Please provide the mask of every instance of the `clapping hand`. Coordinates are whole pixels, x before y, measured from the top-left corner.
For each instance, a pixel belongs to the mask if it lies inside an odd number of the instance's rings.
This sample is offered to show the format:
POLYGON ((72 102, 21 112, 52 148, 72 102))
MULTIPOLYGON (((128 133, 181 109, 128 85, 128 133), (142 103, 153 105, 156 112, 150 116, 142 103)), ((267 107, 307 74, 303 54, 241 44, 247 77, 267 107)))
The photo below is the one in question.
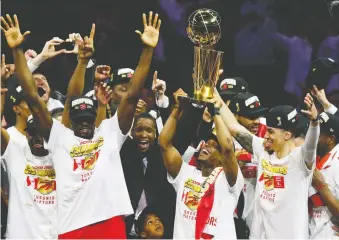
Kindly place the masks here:
POLYGON ((30 33, 31 32, 27 31, 23 34, 21 33, 18 19, 16 15, 14 15, 14 24, 9 14, 6 14, 7 22, 2 16, 1 19, 1 30, 3 31, 7 41, 9 47, 13 49, 19 47, 24 41, 30 33))
POLYGON ((148 22, 147 24, 146 18, 146 14, 143 14, 143 18, 144 32, 142 33, 138 30, 134 31, 138 34, 139 34, 142 41, 144 45, 150 48, 155 48, 158 42, 159 36, 159 32, 161 24, 161 20, 159 19, 158 21, 158 14, 155 14, 154 20, 153 18, 153 14, 152 10, 149 14, 148 22))
POLYGON ((86 36, 83 41, 79 44, 78 57, 79 60, 88 60, 93 56, 94 52, 94 44, 95 28, 95 24, 92 24, 92 28, 89 37, 86 36))

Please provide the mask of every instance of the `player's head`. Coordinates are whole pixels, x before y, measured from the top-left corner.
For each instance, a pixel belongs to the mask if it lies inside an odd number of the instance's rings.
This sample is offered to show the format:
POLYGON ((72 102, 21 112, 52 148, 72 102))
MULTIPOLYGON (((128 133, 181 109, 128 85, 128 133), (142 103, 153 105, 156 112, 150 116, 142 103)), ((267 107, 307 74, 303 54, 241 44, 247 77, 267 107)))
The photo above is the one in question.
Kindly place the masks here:
POLYGON ((35 81, 36 85, 38 89, 40 88, 44 90, 43 92, 44 92, 41 96, 41 97, 46 104, 50 98, 51 90, 46 77, 42 74, 40 73, 36 73, 32 75, 35 81))
POLYGON ((259 128, 259 118, 265 115, 265 114, 268 110, 267 108, 263 108, 258 98, 258 97, 253 94, 249 93, 240 93, 230 100, 229 108, 235 116, 238 122, 252 133, 257 135, 259 128))
POLYGON ((122 69, 117 69, 112 71, 111 79, 109 79, 109 83, 107 83, 111 86, 112 92, 112 102, 117 105, 119 105, 123 97, 126 96, 128 90, 129 84, 130 81, 134 72, 135 71, 129 68, 120 68, 122 69))
POLYGON ((317 146, 317 155, 322 156, 326 155, 329 152, 339 143, 339 118, 334 115, 327 113, 324 112, 319 115, 320 121, 320 134, 317 146))
POLYGON ((285 105, 281 105, 273 108, 267 113, 266 117, 267 127, 267 131, 265 136, 266 142, 266 148, 271 150, 275 152, 278 151, 288 143, 292 141, 294 143, 297 130, 297 123, 298 118, 296 109, 290 106, 285 105))
POLYGON ((27 141, 33 155, 39 156, 43 156, 48 154, 48 152, 44 147, 44 140, 43 136, 39 133, 34 122, 34 120, 32 116, 30 116, 27 121, 27 125, 25 129, 27 141))
POLYGON ((143 153, 148 151, 155 144, 157 136, 157 133, 156 122, 152 115, 149 115, 151 114, 144 112, 146 113, 141 113, 135 117, 134 123, 132 129, 132 136, 137 145, 139 150, 143 153))
POLYGON ((204 137, 205 144, 203 146, 200 150, 197 161, 199 165, 212 166, 216 167, 221 165, 222 156, 221 152, 221 148, 216 135, 216 130, 214 129, 210 131, 208 135, 204 137))
POLYGON ((83 96, 81 97, 77 97, 73 99, 70 103, 69 109, 69 115, 74 133, 77 137, 80 137, 86 139, 90 139, 93 137, 95 129, 96 110, 96 106, 95 102, 91 98, 83 96))
POLYGON ((148 207, 146 207, 139 216, 135 223, 135 226, 138 234, 140 238, 145 239, 162 239, 164 235, 164 226, 160 218, 154 210, 148 207))

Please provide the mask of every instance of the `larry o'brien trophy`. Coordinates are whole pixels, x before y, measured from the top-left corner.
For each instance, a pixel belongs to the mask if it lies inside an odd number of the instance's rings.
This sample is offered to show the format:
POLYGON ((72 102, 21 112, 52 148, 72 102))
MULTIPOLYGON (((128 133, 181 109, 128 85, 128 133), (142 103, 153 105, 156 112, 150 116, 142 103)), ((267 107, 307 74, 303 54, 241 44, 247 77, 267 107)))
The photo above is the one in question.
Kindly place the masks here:
POLYGON ((194 49, 194 71, 193 75, 194 91, 194 98, 181 98, 181 100, 187 100, 196 106, 205 106, 207 100, 212 98, 216 83, 218 80, 219 75, 218 75, 223 56, 223 52, 214 50, 213 47, 219 40, 221 36, 221 31, 220 27, 221 19, 219 15, 216 11, 209 9, 199 9, 192 13, 188 19, 187 34, 191 41, 195 44, 194 49))

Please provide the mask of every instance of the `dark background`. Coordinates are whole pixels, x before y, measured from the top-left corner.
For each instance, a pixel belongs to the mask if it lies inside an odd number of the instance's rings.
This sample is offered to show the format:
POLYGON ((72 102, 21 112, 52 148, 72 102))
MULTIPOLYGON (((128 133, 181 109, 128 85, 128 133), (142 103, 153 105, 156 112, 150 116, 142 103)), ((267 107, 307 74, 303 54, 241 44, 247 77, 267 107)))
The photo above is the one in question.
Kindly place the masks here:
MULTIPOLYGON (((97 24, 95 40, 96 54, 95 59, 98 64, 108 64, 114 68, 123 67, 135 68, 141 51, 141 45, 138 36, 133 32, 137 29, 142 30, 142 13, 151 10, 160 14, 162 21, 161 32, 165 46, 166 63, 154 59, 151 70, 158 69, 159 77, 166 81, 169 95, 180 87, 189 93, 192 92, 193 45, 187 37, 179 36, 175 31, 175 27, 159 7, 157 0, 148 0, 74 1, 2 0, 2 16, 6 13, 18 15, 22 32, 30 30, 31 34, 25 44, 25 49, 34 49, 38 54, 42 49, 45 42, 57 36, 65 40, 71 32, 79 32, 82 36, 89 35, 92 21, 97 24)), ((310 28, 309 37, 310 41, 316 51, 325 36, 326 28, 330 22, 325 3, 321 0, 276 0, 274 10, 276 17, 282 20, 282 23, 278 30, 287 35, 295 34, 306 28, 310 28)), ((187 11, 188 15, 195 10, 204 7, 212 8, 218 12, 222 19, 222 38, 215 48, 224 51, 224 77, 234 75, 233 50, 233 39, 241 24, 239 11, 241 4, 245 1, 237 0, 212 0, 203 5, 197 5, 191 0, 176 0, 180 2, 193 2, 192 6, 187 11)), ((38 70, 46 75, 50 83, 51 87, 64 93, 75 66, 74 55, 62 55, 46 62, 38 70)), ((283 87, 286 71, 287 56, 282 53, 278 53, 278 58, 273 78, 268 80, 267 85, 275 88, 267 88, 263 85, 262 91, 258 92, 259 97, 266 95, 264 104, 269 105, 281 104, 287 100, 287 96, 284 92, 283 87)), ((7 63, 12 63, 12 56, 5 41, 1 41, 2 53, 6 54, 7 63)), ((148 88, 152 81, 148 80, 148 88)))

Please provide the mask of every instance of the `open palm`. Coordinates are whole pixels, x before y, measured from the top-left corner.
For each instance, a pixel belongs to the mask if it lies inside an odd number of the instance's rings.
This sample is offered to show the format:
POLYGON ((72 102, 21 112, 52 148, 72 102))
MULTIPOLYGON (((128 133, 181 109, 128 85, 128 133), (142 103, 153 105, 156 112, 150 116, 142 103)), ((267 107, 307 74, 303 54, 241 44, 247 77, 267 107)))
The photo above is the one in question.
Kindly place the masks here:
POLYGON ((160 18, 158 21, 158 14, 155 14, 154 20, 153 17, 153 12, 150 12, 149 15, 148 23, 147 24, 146 18, 146 14, 143 14, 143 19, 144 31, 142 34, 140 31, 136 31, 137 34, 139 34, 144 45, 152 48, 156 47, 157 43, 158 43, 160 26, 161 26, 161 22, 160 18))
POLYGON ((14 15, 14 24, 10 16, 8 14, 6 15, 7 21, 2 17, 1 18, 1 29, 4 33, 8 44, 10 48, 16 48, 22 44, 26 38, 30 33, 29 31, 28 31, 23 34, 21 34, 21 33, 18 20, 16 15, 14 15))

